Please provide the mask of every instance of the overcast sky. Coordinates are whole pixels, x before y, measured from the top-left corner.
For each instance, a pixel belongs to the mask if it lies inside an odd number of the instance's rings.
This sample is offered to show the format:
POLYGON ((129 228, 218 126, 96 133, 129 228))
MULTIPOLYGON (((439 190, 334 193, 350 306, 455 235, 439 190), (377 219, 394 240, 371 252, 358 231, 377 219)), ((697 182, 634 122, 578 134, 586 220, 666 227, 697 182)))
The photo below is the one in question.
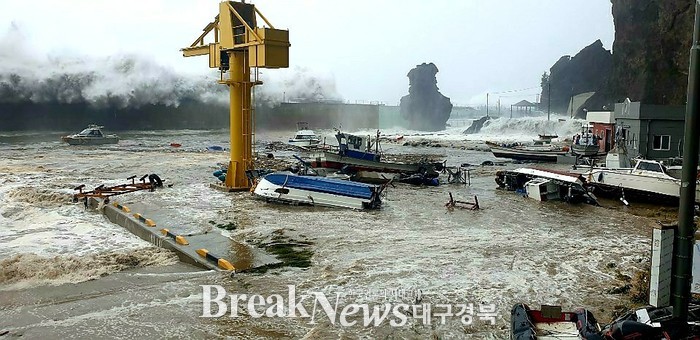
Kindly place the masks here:
MULTIPOLYGON (((563 55, 572 55, 599 38, 609 50, 615 37, 610 0, 442 0, 428 1, 406 0, 258 0, 253 2, 277 28, 290 29, 290 64, 335 79, 337 91, 346 100, 382 101, 394 105, 408 90, 407 72, 418 63, 433 62, 439 67, 438 84, 441 92, 457 104, 480 104, 486 101, 485 93, 538 87, 541 74, 563 55)), ((0 0, 0 33, 9 29, 13 22, 21 28, 30 44, 39 53, 105 56, 115 53, 135 53, 150 57, 181 72, 203 73, 208 71, 206 57, 183 58, 179 49, 190 44, 218 12, 217 0, 129 0, 115 1, 81 0, 40 1, 0 0)), ((534 100, 537 88, 518 93, 502 94, 502 102, 506 104, 525 99, 534 100)), ((495 102, 500 95, 494 94, 490 99, 495 102)), ((267 76, 274 77, 276 72, 268 72, 267 76)))

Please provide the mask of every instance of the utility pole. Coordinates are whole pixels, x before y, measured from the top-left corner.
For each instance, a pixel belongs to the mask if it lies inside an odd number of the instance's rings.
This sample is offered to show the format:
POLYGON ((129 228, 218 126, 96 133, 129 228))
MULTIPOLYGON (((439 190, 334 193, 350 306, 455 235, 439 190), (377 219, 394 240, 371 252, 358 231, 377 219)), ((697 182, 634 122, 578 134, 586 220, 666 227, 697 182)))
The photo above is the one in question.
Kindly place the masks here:
POLYGON ((512 120, 513 116, 513 106, 511 103, 510 110, 510 117, 512 120))
POLYGON ((487 93, 486 104, 486 116, 489 117, 489 93, 487 93))
POLYGON ((688 81, 683 154, 683 162, 680 195, 678 232, 674 244, 674 256, 672 274, 673 316, 679 323, 686 324, 688 316, 688 306, 690 298, 695 225, 694 224, 694 213, 698 158, 698 151, 700 141, 696 132, 700 130, 700 4, 695 0, 695 16, 693 42, 691 49, 688 81))
POLYGON ((550 116, 551 102, 551 82, 548 81, 548 109, 547 113, 548 121, 550 120, 550 116))
POLYGON ((498 99, 498 114, 500 118, 501 115, 501 109, 500 100, 500 96, 498 99))
POLYGON ((570 109, 570 118, 573 118, 573 111, 574 101, 573 86, 571 92, 570 109))

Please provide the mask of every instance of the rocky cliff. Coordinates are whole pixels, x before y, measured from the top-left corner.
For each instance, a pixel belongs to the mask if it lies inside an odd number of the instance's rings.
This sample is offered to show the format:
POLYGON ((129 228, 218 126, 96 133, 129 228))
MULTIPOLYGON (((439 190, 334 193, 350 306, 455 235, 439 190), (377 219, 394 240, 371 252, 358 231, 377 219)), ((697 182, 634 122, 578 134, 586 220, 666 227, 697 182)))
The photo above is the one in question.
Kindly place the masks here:
POLYGON ((613 67, 609 90, 612 100, 616 102, 628 97, 633 101, 641 101, 648 104, 658 104, 681 105, 685 104, 690 49, 692 38, 694 10, 694 0, 611 0, 615 27, 615 40, 613 46, 613 67))
MULTIPOLYGON (((649 104, 680 105, 685 104, 690 49, 692 38, 694 10, 694 0, 611 0, 615 31, 610 67, 600 68, 593 64, 583 66, 572 73, 565 71, 578 55, 568 62, 565 56, 552 67, 550 76, 553 110, 560 111, 566 106, 561 102, 571 90, 571 82, 587 82, 584 78, 606 79, 588 89, 597 92, 582 107, 577 113, 578 118, 585 116, 583 109, 596 110, 611 108, 613 103, 620 102, 629 97, 633 101, 639 101, 649 104), (563 71, 565 76, 574 77, 562 81, 559 75, 563 71)), ((546 106, 546 77, 543 81, 543 98, 542 103, 546 106)), ((585 92, 574 89, 574 93, 585 92)), ((594 45, 585 48, 580 54, 594 45)), ((592 49, 600 50, 603 46, 592 49)))
POLYGON ((573 57, 565 56, 559 59, 551 68, 548 76, 544 76, 542 81, 541 110, 547 110, 547 106, 551 104, 551 110, 555 112, 565 112, 573 95, 589 92, 596 92, 607 84, 612 69, 613 61, 611 51, 604 49, 602 41, 598 40, 583 49, 573 57))

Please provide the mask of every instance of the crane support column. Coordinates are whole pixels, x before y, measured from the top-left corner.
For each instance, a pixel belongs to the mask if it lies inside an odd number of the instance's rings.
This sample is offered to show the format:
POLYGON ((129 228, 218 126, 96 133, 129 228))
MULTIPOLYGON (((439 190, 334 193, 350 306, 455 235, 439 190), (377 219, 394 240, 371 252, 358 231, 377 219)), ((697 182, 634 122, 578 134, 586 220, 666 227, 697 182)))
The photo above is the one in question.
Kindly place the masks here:
POLYGON ((245 174, 245 171, 252 168, 252 140, 251 107, 250 102, 251 92, 250 69, 247 65, 247 53, 244 51, 229 51, 230 59, 230 69, 229 73, 230 77, 227 83, 230 89, 230 161, 225 183, 227 187, 233 190, 246 190, 250 187, 248 179, 245 174))

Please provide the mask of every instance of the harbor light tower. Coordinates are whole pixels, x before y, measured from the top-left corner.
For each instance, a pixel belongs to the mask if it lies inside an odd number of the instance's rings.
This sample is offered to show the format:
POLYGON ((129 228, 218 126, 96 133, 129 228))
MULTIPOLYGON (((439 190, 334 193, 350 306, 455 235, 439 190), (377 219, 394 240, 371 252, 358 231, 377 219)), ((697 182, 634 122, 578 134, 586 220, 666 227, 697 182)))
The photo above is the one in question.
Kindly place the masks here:
POLYGON ((230 93, 230 160, 225 181, 226 191, 249 190, 250 183, 244 171, 253 169, 254 111, 251 94, 252 87, 263 83, 258 78, 258 68, 287 68, 289 64, 289 31, 276 29, 254 5, 235 1, 224 1, 219 4, 219 13, 212 22, 205 26, 201 35, 188 47, 181 49, 184 57, 208 55, 210 68, 218 68, 220 72, 219 83, 229 86, 230 93), (204 43, 205 37, 213 32, 213 43, 204 43), (262 27, 256 26, 258 16, 266 24, 262 27))

